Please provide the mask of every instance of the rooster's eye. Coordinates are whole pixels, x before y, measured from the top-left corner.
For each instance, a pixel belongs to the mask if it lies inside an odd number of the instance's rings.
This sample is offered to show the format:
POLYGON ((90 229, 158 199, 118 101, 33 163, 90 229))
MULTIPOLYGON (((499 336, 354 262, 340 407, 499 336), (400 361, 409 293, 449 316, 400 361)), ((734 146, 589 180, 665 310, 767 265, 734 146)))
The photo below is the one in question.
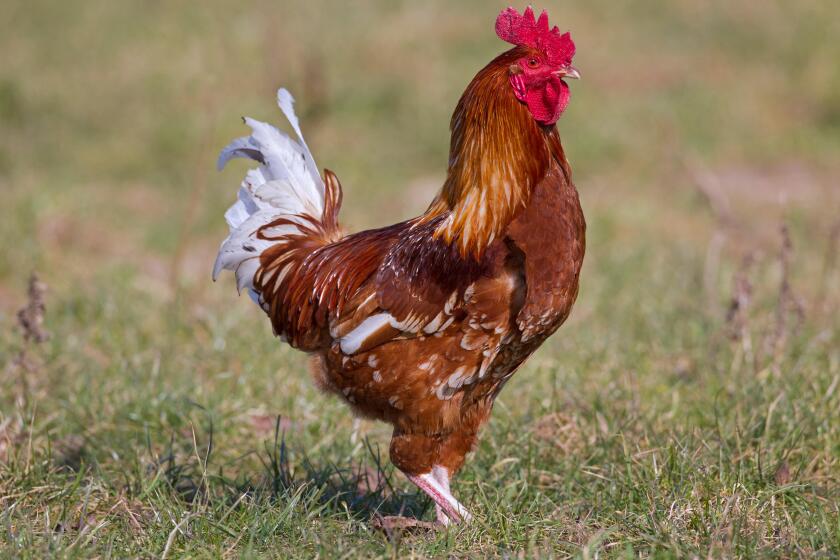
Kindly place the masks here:
POLYGON ((530 58, 527 63, 529 67, 533 68, 537 68, 540 64, 540 63, 539 59, 535 58, 530 58))

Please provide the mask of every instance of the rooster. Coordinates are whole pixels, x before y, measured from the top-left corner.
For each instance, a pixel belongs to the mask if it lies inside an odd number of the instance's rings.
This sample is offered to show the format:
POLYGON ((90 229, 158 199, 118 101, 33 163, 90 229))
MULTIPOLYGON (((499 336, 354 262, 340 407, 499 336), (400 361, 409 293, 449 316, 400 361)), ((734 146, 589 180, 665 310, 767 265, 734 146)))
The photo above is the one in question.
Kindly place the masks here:
POLYGON ((577 295, 585 245, 585 220, 555 124, 569 103, 570 91, 565 79, 580 78, 571 61, 576 50, 570 35, 549 27, 547 12, 536 18, 530 6, 522 15, 511 7, 500 12, 494 27, 499 38, 514 45, 479 71, 462 95, 451 120, 451 143, 447 177, 442 188, 423 215, 388 227, 346 235, 337 224, 343 189, 335 173, 325 170, 322 178, 300 130, 291 95, 281 88, 277 101, 297 136, 297 141, 268 124, 245 118, 252 135, 235 140, 220 152, 219 170, 232 158, 247 157, 261 164, 247 173, 235 204, 224 214, 231 233, 222 243, 213 271, 214 280, 223 268, 234 271, 237 283, 268 314, 277 337, 312 356, 315 384, 345 401, 357 414, 389 423, 394 427, 389 449, 391 462, 434 501, 439 525, 467 522, 472 516, 450 491, 450 480, 462 467, 503 386, 524 361, 567 319, 577 295))

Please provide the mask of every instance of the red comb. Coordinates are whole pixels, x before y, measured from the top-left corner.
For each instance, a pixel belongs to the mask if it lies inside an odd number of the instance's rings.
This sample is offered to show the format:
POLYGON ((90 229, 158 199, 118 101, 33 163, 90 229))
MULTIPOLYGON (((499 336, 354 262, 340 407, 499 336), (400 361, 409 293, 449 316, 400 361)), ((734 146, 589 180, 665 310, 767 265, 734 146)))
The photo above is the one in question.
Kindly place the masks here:
POLYGON ((548 16, 546 10, 541 13, 538 20, 535 20, 534 13, 530 5, 521 16, 514 8, 510 7, 502 11, 497 18, 495 26, 497 35, 503 40, 512 44, 526 46, 538 49, 546 55, 549 63, 557 65, 570 64, 575 53, 575 46, 568 32, 561 34, 557 26, 549 29, 548 16))

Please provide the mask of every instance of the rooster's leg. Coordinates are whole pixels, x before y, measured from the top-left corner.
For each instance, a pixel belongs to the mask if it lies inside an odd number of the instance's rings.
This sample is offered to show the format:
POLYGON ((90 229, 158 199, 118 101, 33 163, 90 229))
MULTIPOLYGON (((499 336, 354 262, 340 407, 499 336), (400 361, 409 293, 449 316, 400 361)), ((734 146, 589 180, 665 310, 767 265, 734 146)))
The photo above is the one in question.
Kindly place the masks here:
MULTIPOLYGON (((449 474, 447 469, 438 465, 435 465, 432 470, 432 475, 441 485, 445 491, 451 494, 450 487, 449 474)), ((452 521, 441 506, 436 501, 435 506, 437 522, 443 525, 449 525, 452 521)))
POLYGON ((418 475, 407 475, 409 480, 430 496, 435 503, 438 521, 444 525, 448 525, 453 522, 468 522, 472 517, 466 509, 449 491, 449 477, 445 469, 441 467, 435 467, 431 472, 418 475))
POLYGON ((438 523, 444 525, 469 521, 471 516, 464 506, 453 497, 449 488, 449 479, 452 466, 459 467, 474 438, 452 438, 447 435, 429 435, 421 433, 408 433, 395 429, 390 446, 390 456, 393 464, 405 473, 409 480, 431 497, 435 503, 438 523), (443 449, 448 462, 439 461, 443 449))

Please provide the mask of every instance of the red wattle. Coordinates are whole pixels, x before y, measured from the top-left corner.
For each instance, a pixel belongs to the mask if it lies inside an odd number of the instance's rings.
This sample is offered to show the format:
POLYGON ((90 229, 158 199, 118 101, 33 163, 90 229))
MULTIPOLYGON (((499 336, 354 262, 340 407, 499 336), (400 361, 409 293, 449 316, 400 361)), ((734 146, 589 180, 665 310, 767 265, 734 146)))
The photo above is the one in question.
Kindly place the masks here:
POLYGON ((556 76, 552 76, 549 80, 533 88, 528 88, 522 74, 510 75, 510 81, 517 99, 526 104, 534 119, 541 124, 549 126, 555 124, 568 104, 570 96, 568 85, 556 76))

